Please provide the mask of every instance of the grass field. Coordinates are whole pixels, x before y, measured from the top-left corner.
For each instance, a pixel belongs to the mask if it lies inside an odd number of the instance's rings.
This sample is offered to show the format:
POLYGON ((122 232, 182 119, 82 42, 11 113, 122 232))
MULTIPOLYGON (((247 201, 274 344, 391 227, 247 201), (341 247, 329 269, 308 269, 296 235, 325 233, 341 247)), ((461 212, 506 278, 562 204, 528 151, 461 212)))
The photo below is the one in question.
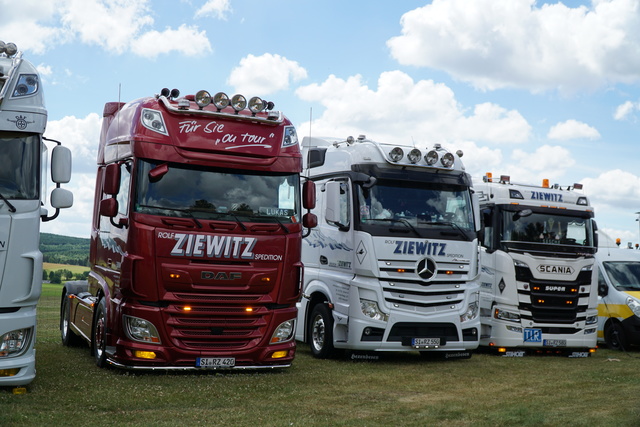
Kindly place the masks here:
POLYGON ((43 270, 48 271, 46 272, 61 270, 70 270, 73 274, 82 273, 90 270, 90 268, 85 266, 71 265, 63 264, 49 263, 45 262, 43 265, 43 270))
POLYGON ((415 353, 391 354, 378 361, 318 360, 312 358, 306 346, 301 345, 292 367, 283 371, 252 373, 240 372, 200 374, 137 374, 95 367, 88 348, 66 348, 61 345, 58 331, 59 285, 44 285, 39 311, 37 354, 37 376, 24 395, 13 395, 10 389, 0 390, 0 424, 4 426, 31 425, 60 425, 192 426, 197 425, 234 426, 607 426, 640 426, 640 374, 640 353, 621 353, 602 348, 587 360, 556 357, 503 358, 479 353, 468 360, 424 361, 415 353))

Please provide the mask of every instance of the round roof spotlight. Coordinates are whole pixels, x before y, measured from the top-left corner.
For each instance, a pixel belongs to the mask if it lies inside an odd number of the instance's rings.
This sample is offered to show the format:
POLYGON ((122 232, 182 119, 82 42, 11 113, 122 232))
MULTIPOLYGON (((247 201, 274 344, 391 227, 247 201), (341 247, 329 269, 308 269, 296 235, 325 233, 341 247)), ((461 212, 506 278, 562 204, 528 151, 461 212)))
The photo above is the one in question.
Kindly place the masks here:
POLYGON ((161 96, 168 97, 170 94, 170 90, 167 88, 163 88, 160 93, 161 96))
POLYGON ((248 105, 251 112, 254 115, 264 110, 265 108, 265 104, 261 98, 256 96, 253 96, 249 101, 248 105))
POLYGON ((231 105, 236 112, 237 113, 240 111, 244 110, 246 108, 247 104, 246 98, 243 95, 237 94, 232 97, 231 101, 231 105))
POLYGON ((422 156, 420 150, 416 148, 414 148, 409 152, 408 157, 407 155, 409 161, 414 164, 418 162, 421 158, 422 156))
POLYGON ((228 106, 229 106, 230 102, 228 95, 227 95, 223 92, 218 92, 213 98, 213 102, 215 107, 220 111, 228 106))
POLYGON ((171 90, 170 94, 171 98, 173 98, 175 99, 179 97, 180 93, 180 91, 179 90, 174 88, 174 89, 171 90))
POLYGON ((6 46, 5 42, 4 42, 0 40, 0 54, 4 53, 5 52, 5 48, 6 46))
POLYGON ((426 163, 429 165, 432 165, 436 163, 438 159, 438 154, 435 150, 431 150, 426 154, 424 158, 426 163))
POLYGON ((5 46, 5 51, 8 56, 12 56, 16 54, 17 52, 17 46, 13 43, 7 43, 5 46))
POLYGON ((448 168, 451 167, 454 163, 454 157, 452 153, 447 152, 441 159, 441 161, 442 165, 448 168))
POLYGON ((353 136, 348 136, 346 140, 347 144, 349 145, 353 144, 355 140, 353 136))
POLYGON ((400 161, 403 157, 404 153, 402 149, 399 147, 395 147, 389 152, 389 156, 391 160, 391 161, 396 162, 400 161))
POLYGON ((463 157, 463 151, 461 150, 457 150, 456 152, 456 156, 457 154, 459 158, 460 156, 460 158, 463 157))
POLYGON ((205 90, 201 90, 196 93, 195 97, 195 101, 199 108, 202 109, 212 103, 212 98, 209 92, 205 90))

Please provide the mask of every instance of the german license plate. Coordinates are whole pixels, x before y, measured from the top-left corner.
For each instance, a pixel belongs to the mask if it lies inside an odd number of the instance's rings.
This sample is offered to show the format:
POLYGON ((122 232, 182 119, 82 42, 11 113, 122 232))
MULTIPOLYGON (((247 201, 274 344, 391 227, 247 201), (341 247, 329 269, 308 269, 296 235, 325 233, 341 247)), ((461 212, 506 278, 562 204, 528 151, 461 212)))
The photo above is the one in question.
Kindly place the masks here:
POLYGON ((412 346, 416 348, 424 347, 428 347, 439 346, 440 344, 440 338, 413 338, 412 341, 412 346))
POLYGON ((565 339, 545 339, 543 342, 543 346, 554 347, 566 347, 567 343, 565 339))
POLYGON ((235 358, 196 358, 196 367, 203 368, 220 368, 235 367, 235 358))

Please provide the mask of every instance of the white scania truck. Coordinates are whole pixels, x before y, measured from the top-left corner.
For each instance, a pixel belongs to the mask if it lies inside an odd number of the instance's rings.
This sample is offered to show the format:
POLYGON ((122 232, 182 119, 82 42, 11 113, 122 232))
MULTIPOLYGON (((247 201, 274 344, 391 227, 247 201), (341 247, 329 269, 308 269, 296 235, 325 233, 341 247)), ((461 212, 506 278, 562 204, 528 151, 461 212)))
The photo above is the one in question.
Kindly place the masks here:
POLYGON ((355 351, 418 351, 422 354, 453 358, 468 358, 479 343, 479 242, 479 211, 470 176, 466 173, 459 157, 436 144, 433 148, 391 145, 372 141, 362 137, 344 139, 307 137, 303 141, 304 172, 317 186, 317 200, 314 212, 318 217, 318 226, 303 240, 302 257, 305 268, 302 298, 299 305, 296 339, 309 343, 314 357, 327 358, 344 349, 355 351))
POLYGON ((494 180, 488 173, 481 183, 474 187, 478 194, 483 220, 483 239, 481 255, 481 346, 491 348, 506 356, 524 356, 528 351, 542 353, 561 353, 573 357, 587 357, 596 348, 597 310, 597 281, 594 258, 597 248, 597 229, 594 219, 594 212, 585 195, 577 191, 583 187, 579 184, 562 188, 556 185, 550 187, 546 179, 541 186, 514 184, 507 175, 494 180))
POLYGON ((48 161, 48 151, 43 139, 47 118, 40 78, 36 69, 31 63, 23 59, 15 44, 0 42, 0 387, 26 385, 35 378, 36 305, 40 296, 42 284, 42 255, 39 249, 40 220, 47 221, 56 218, 60 208, 70 207, 74 198, 68 190, 60 188, 60 183, 69 182, 71 170, 71 152, 58 144, 53 148, 51 156, 51 180, 57 184, 51 195, 49 204, 56 210, 51 217, 43 206, 47 179, 44 174, 48 161))

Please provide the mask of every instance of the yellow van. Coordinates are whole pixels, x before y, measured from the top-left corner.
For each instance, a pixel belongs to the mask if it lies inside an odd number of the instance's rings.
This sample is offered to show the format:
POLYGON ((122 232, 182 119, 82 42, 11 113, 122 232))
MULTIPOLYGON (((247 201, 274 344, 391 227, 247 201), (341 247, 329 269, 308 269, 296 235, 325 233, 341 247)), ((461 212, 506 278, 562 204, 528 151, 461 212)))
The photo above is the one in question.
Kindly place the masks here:
POLYGON ((635 345, 640 345, 640 251, 631 249, 607 248, 600 247, 596 255, 598 270, 598 343, 605 343, 610 349, 626 350, 635 345))

